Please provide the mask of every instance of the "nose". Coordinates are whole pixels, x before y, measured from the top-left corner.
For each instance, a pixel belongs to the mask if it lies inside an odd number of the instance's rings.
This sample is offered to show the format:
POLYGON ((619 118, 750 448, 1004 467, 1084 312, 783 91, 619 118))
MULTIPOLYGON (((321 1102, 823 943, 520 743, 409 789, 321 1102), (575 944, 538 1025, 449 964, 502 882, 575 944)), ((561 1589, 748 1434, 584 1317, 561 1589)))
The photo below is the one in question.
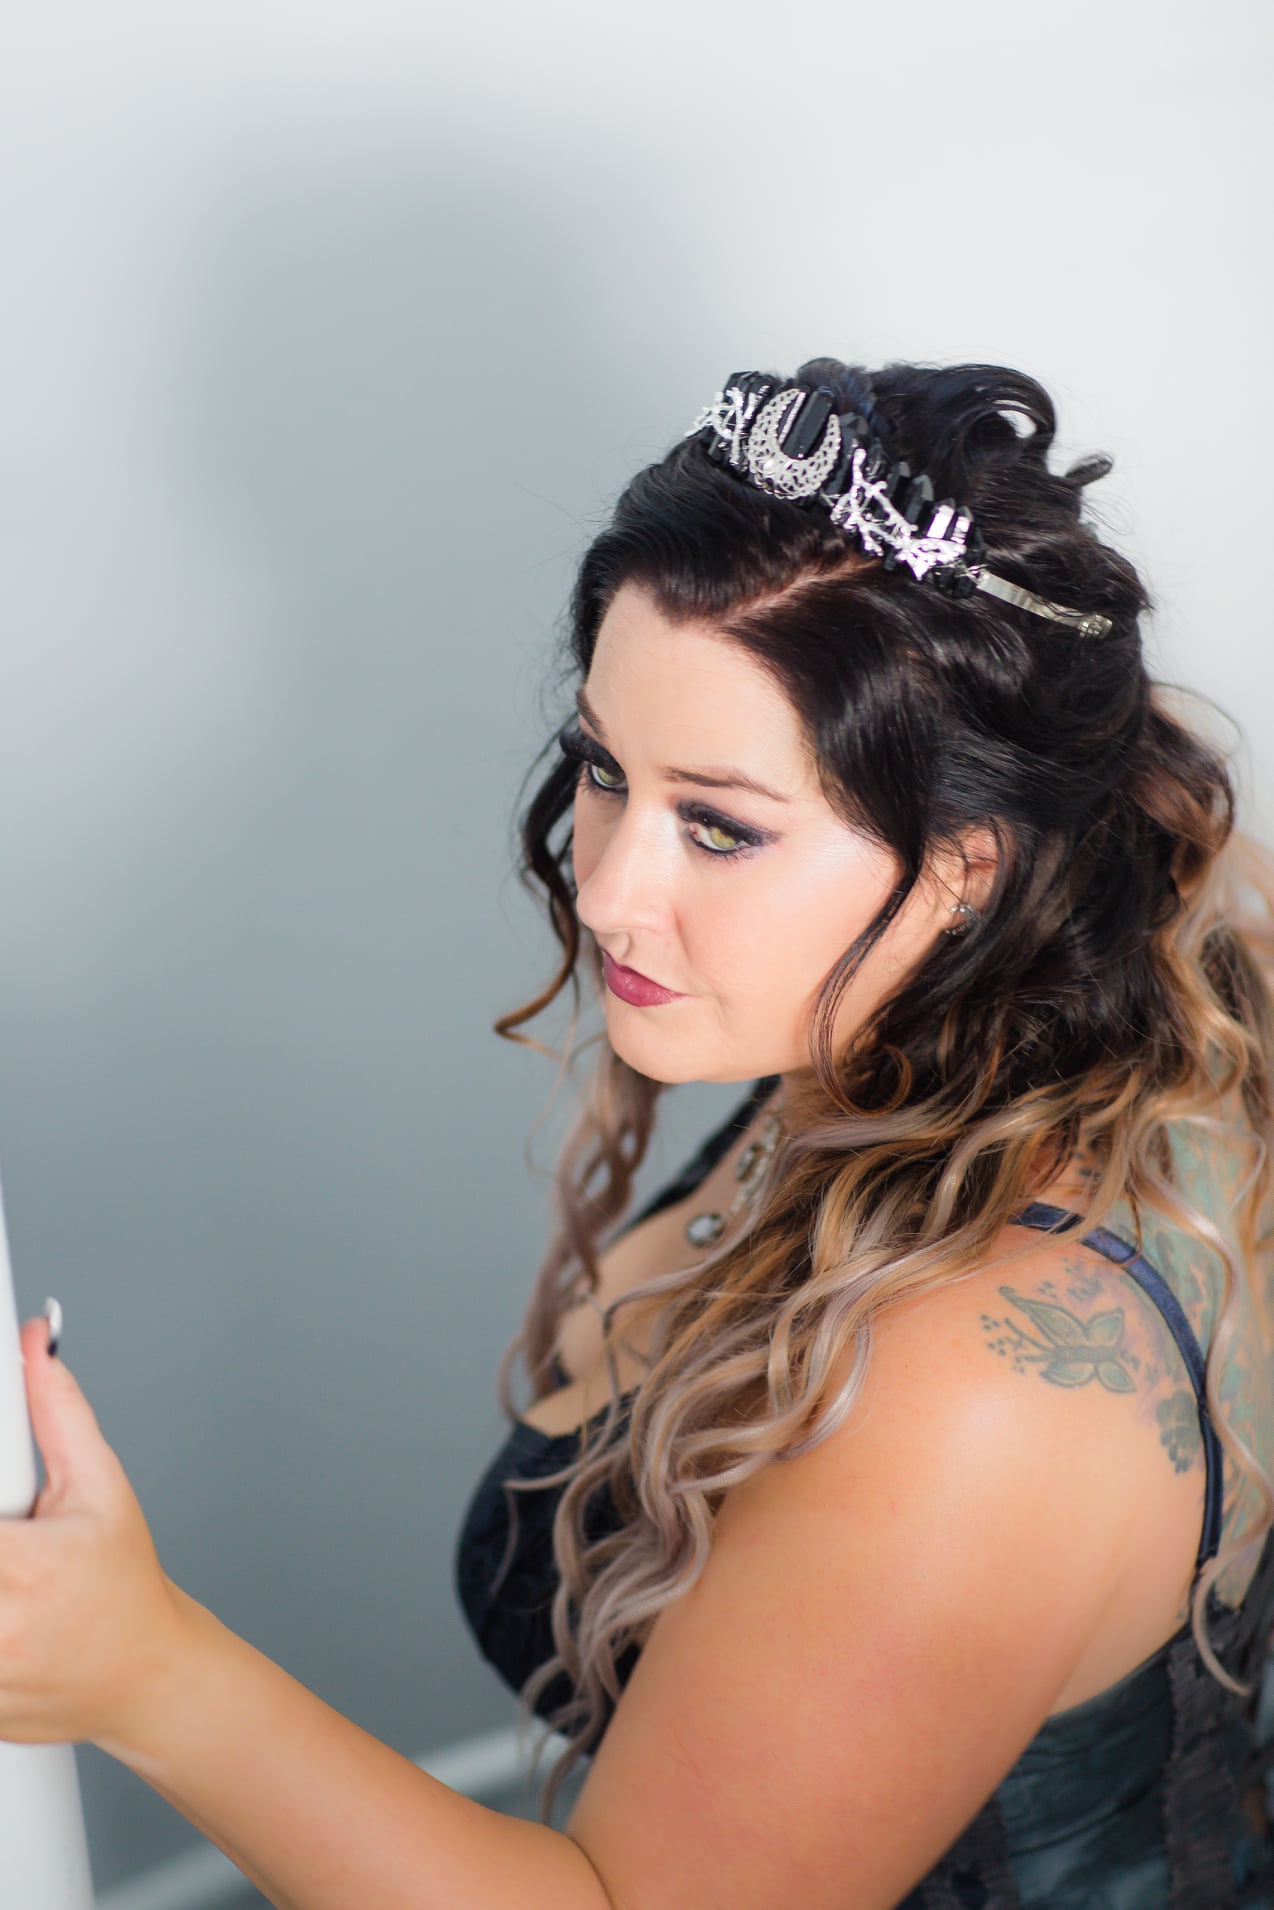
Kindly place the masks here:
POLYGON ((591 830, 582 842, 577 834, 577 912, 582 923, 599 936, 614 936, 654 930, 666 923, 672 902, 674 844, 666 839, 667 832, 659 817, 648 814, 643 818, 630 800, 622 815, 593 840, 591 830))

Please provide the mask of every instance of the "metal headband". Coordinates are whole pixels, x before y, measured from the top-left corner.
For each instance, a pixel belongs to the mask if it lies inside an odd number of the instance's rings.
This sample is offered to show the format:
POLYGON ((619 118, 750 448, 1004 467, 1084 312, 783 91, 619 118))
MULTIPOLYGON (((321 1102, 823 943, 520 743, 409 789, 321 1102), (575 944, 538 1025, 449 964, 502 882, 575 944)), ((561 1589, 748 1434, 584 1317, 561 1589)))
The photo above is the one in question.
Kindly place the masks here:
POLYGON ((986 570, 981 561, 982 543, 971 514, 948 499, 935 502, 932 483, 925 474, 913 476, 907 463, 892 463, 863 417, 837 415, 835 394, 826 388, 776 384, 756 372, 735 374, 691 425, 688 437, 710 430, 709 455, 770 495, 794 501, 816 500, 827 508, 833 522, 869 555, 880 557, 888 570, 902 564, 919 580, 927 579, 952 597, 965 597, 978 590, 1090 637, 1105 637, 1113 623, 1104 615, 1076 611, 1044 599, 986 570))

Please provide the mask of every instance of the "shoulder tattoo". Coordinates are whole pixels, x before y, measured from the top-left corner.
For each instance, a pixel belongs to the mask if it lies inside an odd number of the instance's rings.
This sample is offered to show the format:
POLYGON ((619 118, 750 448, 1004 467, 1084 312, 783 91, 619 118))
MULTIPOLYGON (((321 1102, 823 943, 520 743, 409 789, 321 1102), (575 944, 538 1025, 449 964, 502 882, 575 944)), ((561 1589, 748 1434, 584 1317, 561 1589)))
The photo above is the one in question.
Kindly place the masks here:
POLYGON ((997 1289, 1006 1306, 1004 1316, 980 1315, 987 1346, 1020 1374, 1033 1370, 1050 1385, 1074 1389, 1093 1384, 1115 1394, 1141 1394, 1147 1408, 1153 1407, 1159 1442, 1176 1472, 1188 1472, 1202 1453, 1197 1404, 1191 1389, 1173 1383, 1157 1320, 1130 1326, 1124 1305, 1111 1305, 1107 1277, 1090 1274, 1071 1263, 1065 1301, 1052 1281, 1044 1281, 1033 1296, 1004 1285, 997 1289))
POLYGON ((1001 1320, 983 1313, 981 1323, 990 1336, 990 1349, 1010 1361, 1017 1372, 1035 1366, 1046 1381, 1059 1386, 1078 1387, 1094 1380, 1111 1392, 1128 1393, 1136 1390, 1135 1374, 1141 1362, 1127 1344, 1125 1312, 1121 1307, 1094 1311, 1086 1318, 1054 1301, 1030 1298, 1002 1285, 997 1291, 1010 1304, 1011 1316, 1001 1320), (1032 1330, 1025 1329, 1013 1315, 1024 1316, 1032 1330))

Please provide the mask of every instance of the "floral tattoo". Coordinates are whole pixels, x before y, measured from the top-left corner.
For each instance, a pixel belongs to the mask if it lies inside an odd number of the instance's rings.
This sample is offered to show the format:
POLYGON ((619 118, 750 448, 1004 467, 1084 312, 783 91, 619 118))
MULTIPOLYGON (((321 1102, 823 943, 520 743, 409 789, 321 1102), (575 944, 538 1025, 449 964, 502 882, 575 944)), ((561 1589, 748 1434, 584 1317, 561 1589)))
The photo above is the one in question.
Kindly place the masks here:
MULTIPOLYGON (((1144 1364, 1126 1343, 1124 1310, 1116 1306, 1082 1316, 1054 1299, 1031 1298, 1005 1286, 998 1292, 1010 1304, 1008 1317, 980 1316, 989 1347, 1022 1373, 1034 1367, 1050 1383, 1072 1389, 1095 1381, 1108 1391, 1127 1394, 1137 1390, 1139 1379, 1145 1389, 1153 1388, 1162 1377, 1162 1369, 1152 1355, 1144 1364)), ((1155 1408, 1159 1441, 1177 1473, 1189 1472, 1202 1451, 1198 1407, 1192 1392, 1177 1388, 1155 1408)), ((1080 1304, 1095 1299, 1101 1282, 1094 1280, 1088 1288, 1072 1282, 1070 1297, 1080 1304)), ((1045 1289, 1055 1294, 1051 1281, 1045 1289)))
POLYGON ((1064 1306, 1024 1296, 1005 1286, 998 1291, 1035 1329, 1033 1334, 1012 1318, 997 1319, 984 1313, 982 1321, 991 1349, 1011 1362, 1015 1371, 1023 1372, 1033 1365, 1052 1384, 1072 1388, 1082 1386, 1094 1379, 1109 1392, 1130 1393, 1137 1387, 1131 1372, 1139 1363, 1124 1344, 1125 1314, 1121 1307, 1096 1312, 1084 1320, 1064 1306))

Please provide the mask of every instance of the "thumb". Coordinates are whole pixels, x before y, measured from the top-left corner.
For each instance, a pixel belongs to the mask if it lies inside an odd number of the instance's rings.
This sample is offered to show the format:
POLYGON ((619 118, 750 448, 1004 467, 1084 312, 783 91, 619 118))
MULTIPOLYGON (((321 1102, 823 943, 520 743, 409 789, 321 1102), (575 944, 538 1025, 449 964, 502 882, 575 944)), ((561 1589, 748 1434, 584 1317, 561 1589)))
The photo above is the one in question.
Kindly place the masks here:
POLYGON ((101 1472, 103 1455, 108 1452, 92 1409, 70 1370, 49 1351, 48 1325, 44 1319, 26 1321, 21 1336, 28 1406, 36 1443, 44 1463, 47 1482, 40 1498, 62 1500, 74 1495, 76 1485, 101 1472))

